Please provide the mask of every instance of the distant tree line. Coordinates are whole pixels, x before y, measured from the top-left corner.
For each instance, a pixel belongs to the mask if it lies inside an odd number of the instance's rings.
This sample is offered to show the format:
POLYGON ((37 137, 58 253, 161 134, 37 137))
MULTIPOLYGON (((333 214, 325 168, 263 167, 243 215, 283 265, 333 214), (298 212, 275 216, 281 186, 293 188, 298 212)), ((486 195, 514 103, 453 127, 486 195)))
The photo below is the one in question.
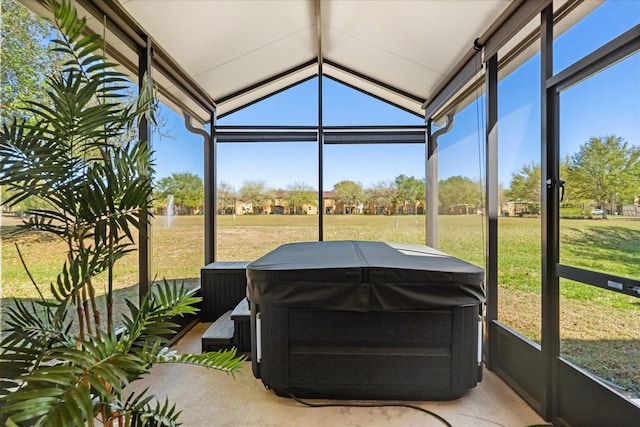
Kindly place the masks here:
MULTIPOLYGON (((560 166, 560 178, 565 181, 562 207, 579 207, 583 210, 596 207, 613 212, 618 211, 620 206, 633 203, 640 194, 640 147, 631 145, 622 138, 614 135, 592 137, 585 143, 581 145, 577 153, 562 159, 560 166)), ((541 199, 541 168, 539 163, 530 163, 512 174, 509 188, 503 192, 506 200, 523 200, 539 204, 541 199)))
MULTIPOLYGON (((640 192, 640 147, 632 146, 620 137, 610 135, 602 137, 592 137, 573 155, 562 160, 560 167, 560 177, 566 182, 562 205, 566 207, 597 207, 614 212, 619 204, 632 204, 640 192)), ((355 214, 358 206, 375 206, 376 211, 369 213, 394 214, 402 207, 425 208, 425 179, 402 174, 389 181, 381 181, 367 188, 358 182, 347 180, 340 181, 333 186, 330 197, 344 210, 336 213, 355 214)), ((289 207, 294 214, 304 213, 303 206, 317 205, 317 190, 305 182, 295 182, 283 188, 274 189, 263 180, 247 180, 237 189, 225 182, 220 182, 217 189, 217 212, 223 212, 241 202, 251 206, 252 213, 258 214, 264 206, 278 199, 289 207)), ((189 172, 183 172, 159 179, 154 193, 157 208, 165 206, 168 195, 172 195, 178 213, 197 213, 202 210, 204 202, 204 188, 201 178, 189 172)), ((477 212, 484 208, 483 182, 459 175, 439 181, 438 202, 438 213, 477 212)), ((538 213, 541 196, 541 169, 539 163, 529 163, 512 173, 508 188, 500 190, 499 200, 501 204, 510 201, 526 202, 533 213, 538 213)))
MULTIPOLYGON (((394 207, 401 205, 417 205, 424 204, 424 180, 399 174, 393 181, 381 181, 370 187, 364 187, 361 183, 349 180, 344 180, 335 184, 329 197, 342 206, 344 211, 338 213, 357 213, 356 206, 367 204, 372 204, 379 208, 380 213, 390 214, 395 212, 394 207)), ((303 206, 318 205, 318 191, 312 186, 304 182, 295 182, 283 188, 276 189, 269 187, 264 180, 248 180, 243 182, 241 186, 237 191, 229 184, 223 181, 217 187, 218 211, 223 212, 233 206, 239 201, 251 205, 254 213, 260 213, 260 209, 269 202, 277 199, 286 204, 294 214, 305 213, 303 206)))
MULTIPOLYGON (((562 207, 580 207, 583 211, 596 207, 612 212, 620 211, 622 205, 631 204, 640 196, 640 147, 633 146, 619 137, 610 135, 602 137, 592 137, 573 155, 562 159, 560 167, 560 177, 566 182, 562 207)), ((331 197, 344 210, 335 213, 353 214, 358 212, 357 206, 374 206, 376 214, 393 214, 406 207, 405 213, 412 213, 425 207, 425 179, 402 174, 389 181, 382 181, 365 188, 361 183, 349 180, 340 181, 333 186, 331 197)), ((225 182, 220 182, 217 189, 217 212, 223 212, 241 202, 251 206, 253 213, 258 214, 264 206, 276 200, 277 195, 294 214, 304 213, 304 206, 317 205, 317 190, 304 182, 295 182, 283 188, 273 189, 263 180, 246 180, 237 190, 225 182)), ((169 195, 173 196, 175 214, 198 214, 204 209, 204 187, 201 177, 189 172, 180 172, 156 180, 154 192, 154 202, 157 212, 164 212, 169 195)), ((438 210, 441 214, 478 212, 482 210, 484 197, 481 181, 458 175, 439 181, 438 210)), ((531 213, 539 213, 541 196, 541 169, 539 163, 529 163, 512 173, 508 188, 499 190, 500 204, 512 201, 528 203, 531 213)), ((16 208, 23 211, 42 207, 39 200, 27 199, 16 208)), ((10 195, 4 191, 4 199, 10 195)))

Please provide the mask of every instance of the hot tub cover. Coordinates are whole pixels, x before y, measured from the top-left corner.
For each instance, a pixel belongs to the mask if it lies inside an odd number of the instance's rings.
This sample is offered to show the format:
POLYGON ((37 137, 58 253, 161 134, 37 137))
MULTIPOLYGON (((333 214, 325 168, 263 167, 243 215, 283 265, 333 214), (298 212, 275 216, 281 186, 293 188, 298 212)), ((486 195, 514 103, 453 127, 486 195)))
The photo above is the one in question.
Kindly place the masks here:
POLYGON ((376 311, 401 310, 419 310, 429 308, 475 305, 484 302, 484 273, 481 268, 426 246, 394 243, 359 241, 330 241, 293 243, 280 246, 247 266, 247 297, 253 303, 302 308, 315 308, 325 310, 376 311))

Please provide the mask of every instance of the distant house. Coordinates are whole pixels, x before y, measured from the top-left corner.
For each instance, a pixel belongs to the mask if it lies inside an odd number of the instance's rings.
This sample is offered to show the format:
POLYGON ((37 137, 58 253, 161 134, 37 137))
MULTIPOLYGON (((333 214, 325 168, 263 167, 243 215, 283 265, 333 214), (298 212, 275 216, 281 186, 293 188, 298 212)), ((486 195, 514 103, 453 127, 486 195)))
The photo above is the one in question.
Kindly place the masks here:
POLYGON ((504 216, 517 216, 534 215, 539 214, 539 203, 534 202, 525 200, 518 199, 516 200, 507 202, 501 206, 501 214, 504 216))
MULTIPOLYGON (((359 202, 348 205, 341 201, 337 201, 337 196, 335 191, 323 191, 323 212, 325 215, 342 214, 364 214, 373 215, 392 214, 405 215, 424 214, 424 203, 420 201, 413 203, 406 201, 400 205, 393 204, 389 206, 378 206, 373 203, 367 203, 359 202)), ((260 207, 256 210, 251 202, 246 203, 236 199, 235 206, 227 206, 224 211, 219 213, 240 215, 256 213, 263 214, 288 215, 299 215, 303 214, 312 215, 317 215, 319 211, 317 202, 305 203, 299 206, 292 206, 288 199, 288 194, 286 190, 279 190, 275 192, 273 199, 267 201, 260 207)), ((475 213, 475 207, 471 213, 475 213)))
POLYGON ((640 215, 640 196, 636 196, 635 198, 634 196, 634 201, 633 205, 623 205, 622 208, 622 215, 625 216, 630 216, 639 217, 640 215))
POLYGON ((622 215, 625 216, 632 216, 636 217, 640 216, 640 206, 634 205, 624 205, 622 211, 622 215))
POLYGON ((424 214, 424 205, 422 201, 416 201, 413 203, 410 201, 405 200, 404 202, 395 206, 395 213, 400 215, 405 215, 424 214))
POLYGON ((472 215, 477 213, 477 208, 476 206, 464 203, 465 204, 460 204, 452 205, 448 207, 448 214, 453 215, 472 215))
POLYGON ((276 214, 280 215, 282 214, 289 213, 287 207, 288 203, 286 199, 287 193, 283 190, 278 190, 275 194, 274 199, 267 201, 263 207, 262 211, 266 214, 276 214))
POLYGON ((336 195, 335 191, 323 191, 323 210, 324 214, 333 214, 337 213, 336 199, 336 195))

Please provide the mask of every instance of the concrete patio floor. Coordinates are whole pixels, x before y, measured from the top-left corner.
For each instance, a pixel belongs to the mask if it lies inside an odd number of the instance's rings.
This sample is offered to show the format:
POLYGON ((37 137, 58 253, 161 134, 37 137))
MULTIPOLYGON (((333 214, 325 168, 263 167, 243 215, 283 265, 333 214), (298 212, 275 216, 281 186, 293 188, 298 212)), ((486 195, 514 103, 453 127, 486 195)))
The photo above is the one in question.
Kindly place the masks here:
MULTIPOLYGON (((183 411, 180 419, 185 427, 219 426, 440 426, 446 425, 433 416, 415 409, 404 407, 360 407, 339 406, 316 408, 307 407, 291 399, 279 397, 272 391, 265 388, 260 380, 253 377, 250 362, 233 377, 222 372, 194 366, 171 364, 154 366, 149 377, 135 383, 135 389, 140 390, 147 387, 163 401, 166 396, 183 411)), ((455 427, 470 426, 478 427, 501 426, 509 427, 542 425, 547 424, 538 415, 492 372, 485 370, 483 381, 458 400, 443 402, 401 402, 412 404, 436 413, 455 427)), ((189 352, 200 353, 200 338, 210 323, 201 323, 196 326, 173 347, 180 353, 189 352)), ((313 403, 349 404, 354 403, 392 404, 387 401, 345 401, 310 399, 313 403)))

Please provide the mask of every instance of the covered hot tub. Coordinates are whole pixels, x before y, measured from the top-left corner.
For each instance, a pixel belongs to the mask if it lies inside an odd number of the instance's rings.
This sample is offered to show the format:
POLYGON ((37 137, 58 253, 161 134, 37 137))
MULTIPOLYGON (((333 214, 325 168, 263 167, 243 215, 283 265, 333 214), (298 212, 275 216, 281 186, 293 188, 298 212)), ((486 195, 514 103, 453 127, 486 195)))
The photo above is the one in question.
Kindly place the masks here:
POLYGON ((371 399, 443 400, 458 398, 475 385, 482 377, 481 352, 482 336, 481 305, 484 301, 483 269, 425 246, 365 241, 296 242, 281 246, 247 266, 247 294, 251 310, 252 363, 254 375, 280 395, 292 394, 299 397, 371 399))

